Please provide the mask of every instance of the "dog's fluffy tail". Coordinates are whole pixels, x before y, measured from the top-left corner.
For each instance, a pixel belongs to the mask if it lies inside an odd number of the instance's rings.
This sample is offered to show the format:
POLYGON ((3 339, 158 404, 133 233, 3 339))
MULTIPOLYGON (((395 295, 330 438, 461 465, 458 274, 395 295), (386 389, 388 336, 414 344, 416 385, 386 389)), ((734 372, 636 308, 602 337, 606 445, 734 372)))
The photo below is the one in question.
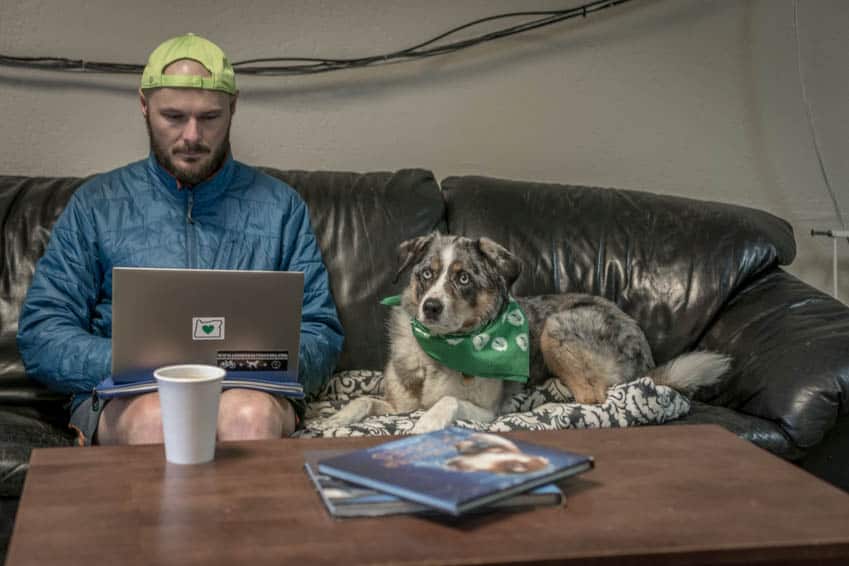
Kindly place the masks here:
POLYGON ((730 368, 731 358, 714 352, 692 352, 677 357, 663 365, 655 368, 649 372, 649 376, 654 380, 656 384, 668 386, 690 397, 698 389, 716 384, 720 379, 730 368))

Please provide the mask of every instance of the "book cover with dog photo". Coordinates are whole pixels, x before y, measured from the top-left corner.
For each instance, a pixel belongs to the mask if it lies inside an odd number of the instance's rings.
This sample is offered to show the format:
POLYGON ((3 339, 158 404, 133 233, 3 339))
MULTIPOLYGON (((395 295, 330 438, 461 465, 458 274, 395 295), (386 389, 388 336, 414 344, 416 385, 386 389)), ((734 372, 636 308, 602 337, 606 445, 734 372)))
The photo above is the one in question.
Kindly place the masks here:
MULTIPOLYGON (((318 494, 330 514, 335 517, 369 517, 398 514, 431 514, 440 512, 431 507, 358 485, 323 474, 318 469, 318 461, 350 452, 342 449, 308 451, 304 453, 304 467, 318 494)), ((565 499, 561 490, 556 484, 550 483, 496 502, 485 508, 512 509, 520 509, 529 507, 562 504, 565 499)))
POLYGON ((499 435, 454 427, 425 434, 411 436, 333 457, 321 459, 318 466, 320 473, 431 507, 455 516, 552 482, 593 468, 593 457, 567 451, 509 439, 499 435))

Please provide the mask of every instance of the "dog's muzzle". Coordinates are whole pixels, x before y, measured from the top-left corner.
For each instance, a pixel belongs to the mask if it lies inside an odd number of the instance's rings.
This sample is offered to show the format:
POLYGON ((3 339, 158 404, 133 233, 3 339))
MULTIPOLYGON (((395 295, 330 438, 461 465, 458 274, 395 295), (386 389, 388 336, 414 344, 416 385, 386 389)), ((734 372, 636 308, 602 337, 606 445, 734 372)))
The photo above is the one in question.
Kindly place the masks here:
POLYGON ((433 298, 427 298, 422 305, 422 311, 426 320, 432 322, 438 321, 439 317, 444 309, 444 305, 440 300, 433 298))

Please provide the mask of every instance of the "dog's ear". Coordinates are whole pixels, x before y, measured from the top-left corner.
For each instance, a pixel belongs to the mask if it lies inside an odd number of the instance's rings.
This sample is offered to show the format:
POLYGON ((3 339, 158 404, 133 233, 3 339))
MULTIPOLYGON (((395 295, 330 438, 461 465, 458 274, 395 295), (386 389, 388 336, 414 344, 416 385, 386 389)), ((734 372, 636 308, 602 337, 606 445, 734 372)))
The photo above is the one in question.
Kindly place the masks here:
POLYGON ((478 248, 485 258, 492 262, 505 279, 508 289, 510 289, 520 275, 522 268, 522 264, 518 257, 505 248, 489 238, 483 237, 477 241, 478 248))
POLYGON ((399 247, 399 267, 394 278, 393 283, 397 283, 401 275, 410 265, 420 261, 426 252, 433 240, 438 236, 438 232, 434 232, 426 236, 423 236, 407 240, 401 243, 399 247))

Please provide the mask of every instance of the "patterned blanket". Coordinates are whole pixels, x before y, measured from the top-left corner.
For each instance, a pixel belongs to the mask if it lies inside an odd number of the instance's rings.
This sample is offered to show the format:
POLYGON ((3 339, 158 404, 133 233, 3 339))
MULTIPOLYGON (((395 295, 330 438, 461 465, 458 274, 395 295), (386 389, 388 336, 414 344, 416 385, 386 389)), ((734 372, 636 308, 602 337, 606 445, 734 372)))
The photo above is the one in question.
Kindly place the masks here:
MULTIPOLYGON (((552 379, 539 386, 528 387, 506 399, 501 408, 501 415, 490 423, 460 420, 455 425, 474 429, 497 432, 516 430, 541 430, 571 428, 623 427, 649 424, 660 424, 686 415, 690 409, 689 399, 668 387, 657 385, 647 376, 633 381, 610 388, 605 402, 597 405, 576 404, 569 390, 556 379, 552 379)), ((408 434, 424 411, 367 418, 362 422, 339 428, 328 428, 322 423, 353 398, 363 395, 381 396, 383 379, 382 371, 342 371, 334 375, 319 397, 308 405, 304 427, 294 435, 304 437, 327 437, 408 434)))

